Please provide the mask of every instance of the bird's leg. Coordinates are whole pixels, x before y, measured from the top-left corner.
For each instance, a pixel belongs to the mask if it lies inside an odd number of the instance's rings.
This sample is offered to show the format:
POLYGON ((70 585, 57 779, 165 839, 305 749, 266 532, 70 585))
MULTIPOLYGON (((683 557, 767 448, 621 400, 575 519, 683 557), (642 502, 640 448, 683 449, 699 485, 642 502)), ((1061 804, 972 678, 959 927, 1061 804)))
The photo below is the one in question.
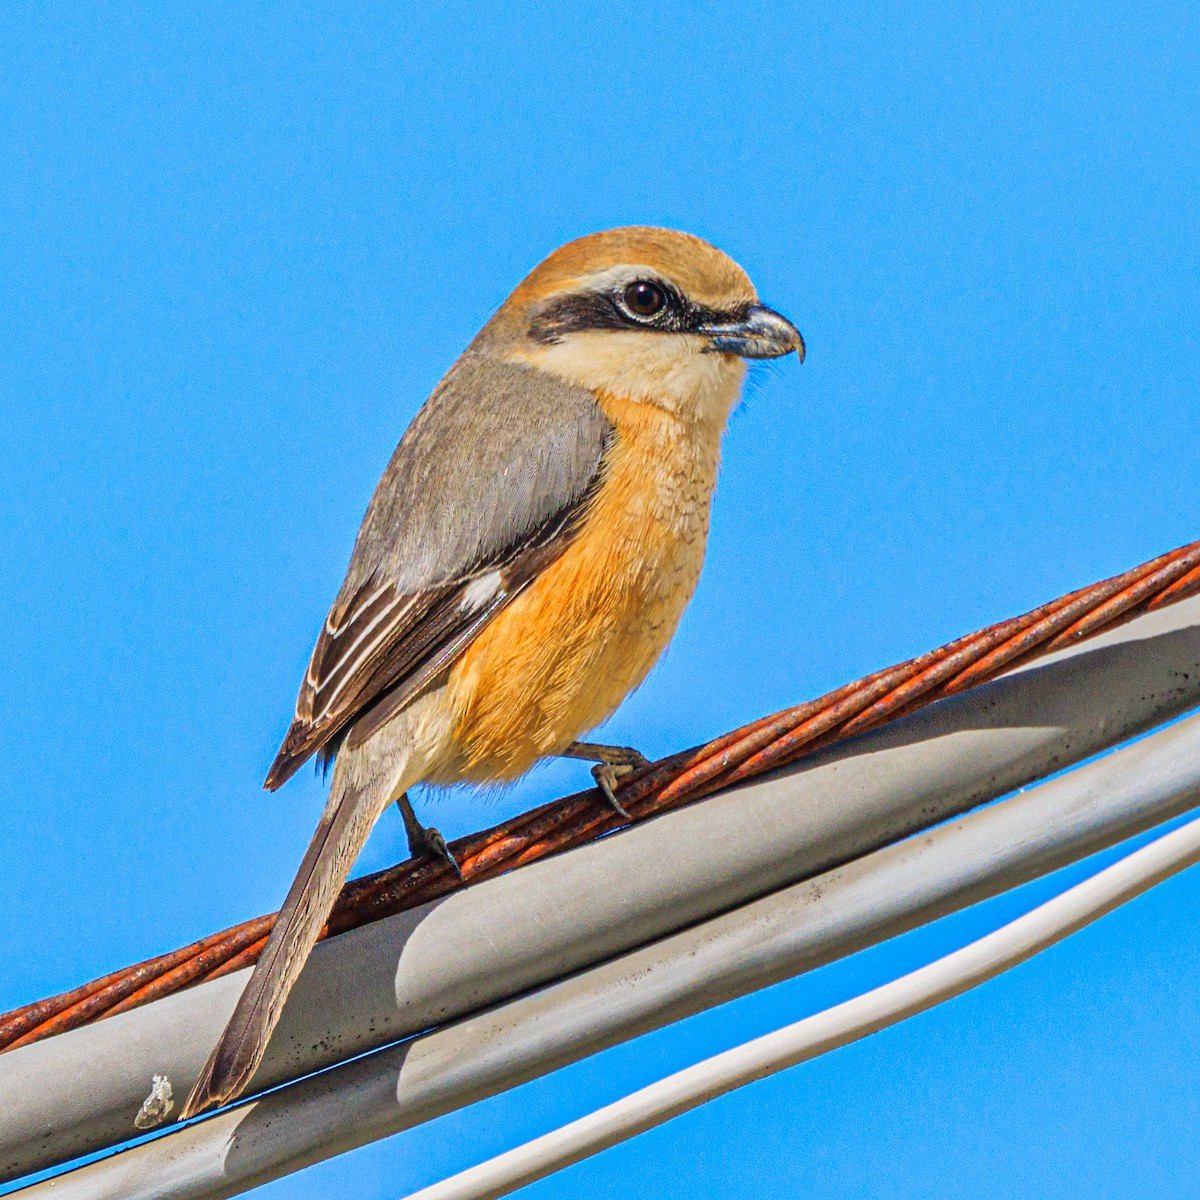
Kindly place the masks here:
POLYGON ((440 858, 448 863, 460 880, 464 877, 459 865, 442 836, 436 828, 423 826, 418 820, 406 791, 396 801, 404 822, 410 857, 415 859, 423 855, 428 855, 440 858))
POLYGON ((560 756, 597 762, 591 773, 609 805, 626 820, 632 820, 631 816, 617 798, 615 788, 621 778, 649 764, 645 756, 634 748, 576 741, 562 751, 560 756))

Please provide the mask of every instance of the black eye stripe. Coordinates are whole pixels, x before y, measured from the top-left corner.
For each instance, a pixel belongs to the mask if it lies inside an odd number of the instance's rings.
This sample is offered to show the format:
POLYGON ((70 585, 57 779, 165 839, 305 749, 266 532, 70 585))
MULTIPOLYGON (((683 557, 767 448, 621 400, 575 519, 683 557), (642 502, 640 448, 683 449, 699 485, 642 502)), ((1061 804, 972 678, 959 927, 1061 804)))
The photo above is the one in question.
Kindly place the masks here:
POLYGON ((533 340, 547 344, 557 342, 567 334, 586 331, 635 329, 641 332, 688 333, 714 321, 738 318, 745 306, 740 304, 736 310, 721 311, 689 301, 672 287, 660 280, 639 279, 620 286, 614 290, 583 291, 554 297, 532 316, 528 334, 533 340), (640 317, 624 297, 627 292, 638 283, 648 283, 662 290, 666 304, 656 315, 640 317))
POLYGON ((616 305, 607 293, 583 292, 554 298, 533 316, 529 332, 535 340, 546 343, 557 342, 564 334, 589 330, 626 328, 633 323, 616 305))

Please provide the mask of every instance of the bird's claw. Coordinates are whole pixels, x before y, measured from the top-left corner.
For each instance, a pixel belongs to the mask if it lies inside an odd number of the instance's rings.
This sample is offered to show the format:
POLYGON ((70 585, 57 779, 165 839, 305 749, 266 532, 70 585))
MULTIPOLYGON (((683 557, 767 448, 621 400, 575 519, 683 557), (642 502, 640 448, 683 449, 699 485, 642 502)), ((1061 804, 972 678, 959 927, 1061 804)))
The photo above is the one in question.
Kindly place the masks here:
POLYGON ((396 803, 403 819, 410 857, 415 860, 423 855, 443 860, 450 866, 459 880, 464 880, 460 866, 440 833, 435 827, 422 825, 416 816, 407 794, 403 794, 397 798, 396 803))
POLYGON ((462 881, 464 877, 460 866, 442 835, 435 827, 421 827, 421 833, 415 840, 417 844, 410 844, 410 850, 414 858, 422 854, 443 860, 449 865, 459 880, 462 881))
POLYGON ((625 820, 632 821, 632 815, 621 803, 616 794, 615 788, 621 776, 626 775, 637 769, 637 764, 621 764, 601 763, 593 767, 591 773, 608 805, 625 820))

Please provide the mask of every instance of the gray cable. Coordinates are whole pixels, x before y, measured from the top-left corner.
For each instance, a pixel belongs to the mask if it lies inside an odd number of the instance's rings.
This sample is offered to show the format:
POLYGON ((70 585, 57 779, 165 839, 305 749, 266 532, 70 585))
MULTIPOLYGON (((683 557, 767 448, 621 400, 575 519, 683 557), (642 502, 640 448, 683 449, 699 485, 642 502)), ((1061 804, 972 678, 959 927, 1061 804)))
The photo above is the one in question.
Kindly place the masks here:
POLYGON ((901 978, 671 1075, 552 1132, 411 1195, 408 1200, 492 1200, 629 1139, 728 1092, 841 1047, 948 1000, 1008 970, 1200 859, 1200 819, 1194 819, 986 936, 901 978))
MULTIPOLYGON (((448 1052, 443 1079, 414 1073, 410 1051, 399 1096, 381 1100, 389 1130, 455 1106, 770 981, 815 966, 1130 836, 1187 808, 1200 781, 1200 751, 1172 736, 1166 752, 1132 748, 1116 762, 1069 783, 1051 782, 1038 811, 1066 804, 1079 818, 1028 814, 1003 830, 974 823, 976 854, 924 842, 922 870, 868 882, 872 852, 1046 776, 1200 705, 1200 596, 1157 612, 738 788, 330 940, 316 949, 287 1005, 252 1090, 283 1084, 411 1037, 437 1027, 440 1032, 536 993, 553 1005, 556 985, 646 948, 656 981, 672 975, 655 993, 640 975, 612 985, 586 1020, 515 1048, 506 1066, 485 1055, 468 1070, 448 1052), (702 973, 664 967, 670 938, 703 929, 711 950, 702 973), (730 943, 720 917, 751 905, 774 906, 773 931, 730 943), (807 878, 820 893, 801 886, 787 905, 770 900, 807 878), (834 885, 854 876, 853 898, 834 885)), ((178 1110, 235 1004, 249 972, 238 972, 82 1028, 0 1055, 0 1181, 11 1180, 124 1142, 178 1110), (148 1095, 170 1083, 174 1110, 148 1095)), ((340 1103, 286 1152, 273 1136, 270 1171, 287 1170, 284 1157, 333 1154, 374 1123, 340 1103)), ((223 1187, 248 1186, 267 1167, 252 1119, 237 1109, 238 1153, 210 1168, 223 1187)), ((276 1111, 280 1098, 255 1112, 276 1111)))
POLYGON ((1200 805, 1200 714, 1039 786, 531 992, 389 1048, 371 1054, 31 1188, 22 1195, 62 1200, 217 1200, 509 1088, 639 1034, 813 968, 1033 879, 1152 827, 1200 805))

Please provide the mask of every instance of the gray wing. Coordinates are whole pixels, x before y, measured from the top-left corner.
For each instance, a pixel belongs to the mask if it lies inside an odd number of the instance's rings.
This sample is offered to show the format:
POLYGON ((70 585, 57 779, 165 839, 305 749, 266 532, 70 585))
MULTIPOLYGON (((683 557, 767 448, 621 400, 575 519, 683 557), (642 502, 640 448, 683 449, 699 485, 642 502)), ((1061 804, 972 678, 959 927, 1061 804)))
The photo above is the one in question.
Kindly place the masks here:
POLYGON ((433 393, 400 442, 372 498, 357 539, 343 586, 320 634, 297 701, 296 716, 266 779, 267 789, 277 788, 315 752, 332 753, 352 724, 354 739, 364 738, 451 665, 496 614, 561 554, 577 531, 599 482, 613 431, 590 393, 530 367, 498 362, 468 351, 433 393))

